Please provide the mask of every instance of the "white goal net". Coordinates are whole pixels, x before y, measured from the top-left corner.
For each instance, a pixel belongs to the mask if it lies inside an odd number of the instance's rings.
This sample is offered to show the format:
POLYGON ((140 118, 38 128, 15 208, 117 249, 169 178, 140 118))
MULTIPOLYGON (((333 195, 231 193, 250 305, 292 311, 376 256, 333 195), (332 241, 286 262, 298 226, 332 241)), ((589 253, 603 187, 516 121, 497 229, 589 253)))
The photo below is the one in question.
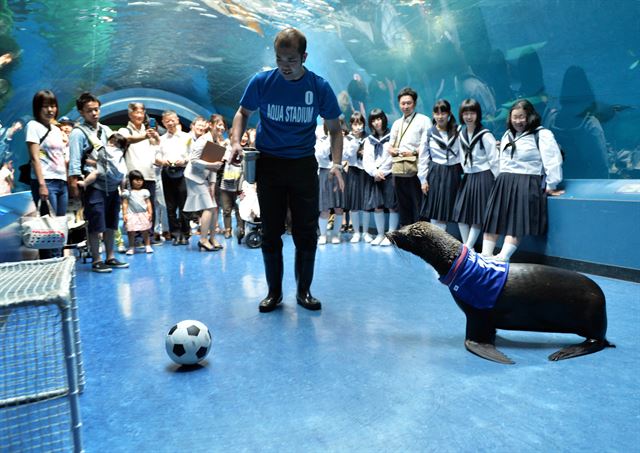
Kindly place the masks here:
POLYGON ((82 451, 81 426, 78 398, 84 379, 81 354, 78 317, 75 296, 75 258, 68 257, 47 260, 0 264, 0 450, 12 452, 46 451, 50 452, 65 451, 82 451))

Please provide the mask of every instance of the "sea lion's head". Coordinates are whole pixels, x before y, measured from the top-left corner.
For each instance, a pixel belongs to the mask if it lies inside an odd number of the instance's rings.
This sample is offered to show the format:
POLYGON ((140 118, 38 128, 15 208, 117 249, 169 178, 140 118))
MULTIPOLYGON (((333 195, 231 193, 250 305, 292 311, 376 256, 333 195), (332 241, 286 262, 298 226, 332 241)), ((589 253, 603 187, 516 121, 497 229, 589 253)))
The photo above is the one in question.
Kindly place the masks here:
POLYGON ((421 221, 404 227, 401 229, 387 233, 386 235, 393 244, 402 249, 420 257, 432 266, 442 276, 447 274, 456 258, 459 254, 462 246, 461 242, 439 228, 428 222, 421 221))

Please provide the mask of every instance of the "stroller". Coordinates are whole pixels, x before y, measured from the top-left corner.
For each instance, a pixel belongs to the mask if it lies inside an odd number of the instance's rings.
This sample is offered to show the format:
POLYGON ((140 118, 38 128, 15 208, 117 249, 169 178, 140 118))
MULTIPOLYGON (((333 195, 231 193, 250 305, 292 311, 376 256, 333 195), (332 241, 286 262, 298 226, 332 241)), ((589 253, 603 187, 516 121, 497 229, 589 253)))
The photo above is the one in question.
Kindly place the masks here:
POLYGON ((83 218, 83 210, 81 202, 69 202, 67 217, 68 223, 68 234, 67 243, 64 248, 64 250, 69 250, 72 254, 77 255, 77 259, 81 259, 84 264, 90 256, 88 244, 88 223, 83 218))
POLYGON ((77 251, 77 258, 82 260, 85 264, 90 255, 87 239, 88 237, 87 222, 83 220, 78 221, 71 221, 68 223, 69 227, 67 243, 63 249, 68 250, 75 254, 77 251))
MULTIPOLYGON (((250 184, 245 181, 242 184, 242 195, 238 202, 238 211, 240 216, 245 222, 245 228, 250 230, 246 235, 245 243, 248 247, 253 249, 261 247, 262 243, 262 229, 260 217, 260 209, 256 191, 255 184, 250 184)), ((242 238, 238 238, 240 244, 242 238)))
POLYGON ((260 218, 256 218, 250 221, 245 220, 245 229, 249 226, 251 227, 250 231, 246 235, 245 244, 250 248, 260 248, 262 244, 262 230, 260 218))

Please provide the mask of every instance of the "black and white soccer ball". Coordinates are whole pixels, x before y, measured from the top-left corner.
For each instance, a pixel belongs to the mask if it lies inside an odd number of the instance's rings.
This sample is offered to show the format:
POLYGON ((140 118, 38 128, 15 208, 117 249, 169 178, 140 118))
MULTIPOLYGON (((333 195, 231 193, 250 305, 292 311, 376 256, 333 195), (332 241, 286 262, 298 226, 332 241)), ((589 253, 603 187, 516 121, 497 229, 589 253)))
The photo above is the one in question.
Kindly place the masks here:
POLYGON ((182 365, 192 365, 201 361, 207 356, 211 349, 212 337, 206 325, 199 321, 193 320, 184 320, 179 322, 170 329, 166 337, 166 351, 170 358, 175 362, 182 365))

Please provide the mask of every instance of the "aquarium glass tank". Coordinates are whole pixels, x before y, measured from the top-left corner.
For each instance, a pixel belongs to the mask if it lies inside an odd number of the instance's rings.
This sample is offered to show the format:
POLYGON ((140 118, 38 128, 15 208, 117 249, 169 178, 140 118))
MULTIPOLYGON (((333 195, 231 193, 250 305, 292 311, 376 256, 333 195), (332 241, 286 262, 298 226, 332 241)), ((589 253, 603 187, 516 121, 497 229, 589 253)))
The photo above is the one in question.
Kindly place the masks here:
MULTIPOLYGON (((3 162, 11 158, 16 165, 27 160, 23 137, 10 126, 30 119, 32 95, 39 89, 52 89, 60 101, 60 114, 74 115, 74 100, 81 91, 91 91, 100 96, 133 98, 149 89, 160 98, 164 92, 176 104, 190 104, 184 112, 218 112, 231 120, 247 82, 255 72, 274 67, 273 36, 288 25, 302 30, 308 37, 307 67, 325 77, 333 85, 346 119, 354 112, 382 108, 392 120, 398 117, 397 92, 408 85, 419 93, 418 110, 430 116, 435 99, 448 99, 456 112, 461 101, 470 97, 481 102, 484 125, 501 139, 509 106, 520 97, 531 100, 542 118, 542 125, 553 131, 565 154, 564 178, 640 178, 640 2, 636 0, 375 0, 346 1, 318 0, 188 0, 125 1, 121 0, 0 0, 0 115, 3 162)), ((113 111, 111 122, 122 122, 126 115, 113 111)))

